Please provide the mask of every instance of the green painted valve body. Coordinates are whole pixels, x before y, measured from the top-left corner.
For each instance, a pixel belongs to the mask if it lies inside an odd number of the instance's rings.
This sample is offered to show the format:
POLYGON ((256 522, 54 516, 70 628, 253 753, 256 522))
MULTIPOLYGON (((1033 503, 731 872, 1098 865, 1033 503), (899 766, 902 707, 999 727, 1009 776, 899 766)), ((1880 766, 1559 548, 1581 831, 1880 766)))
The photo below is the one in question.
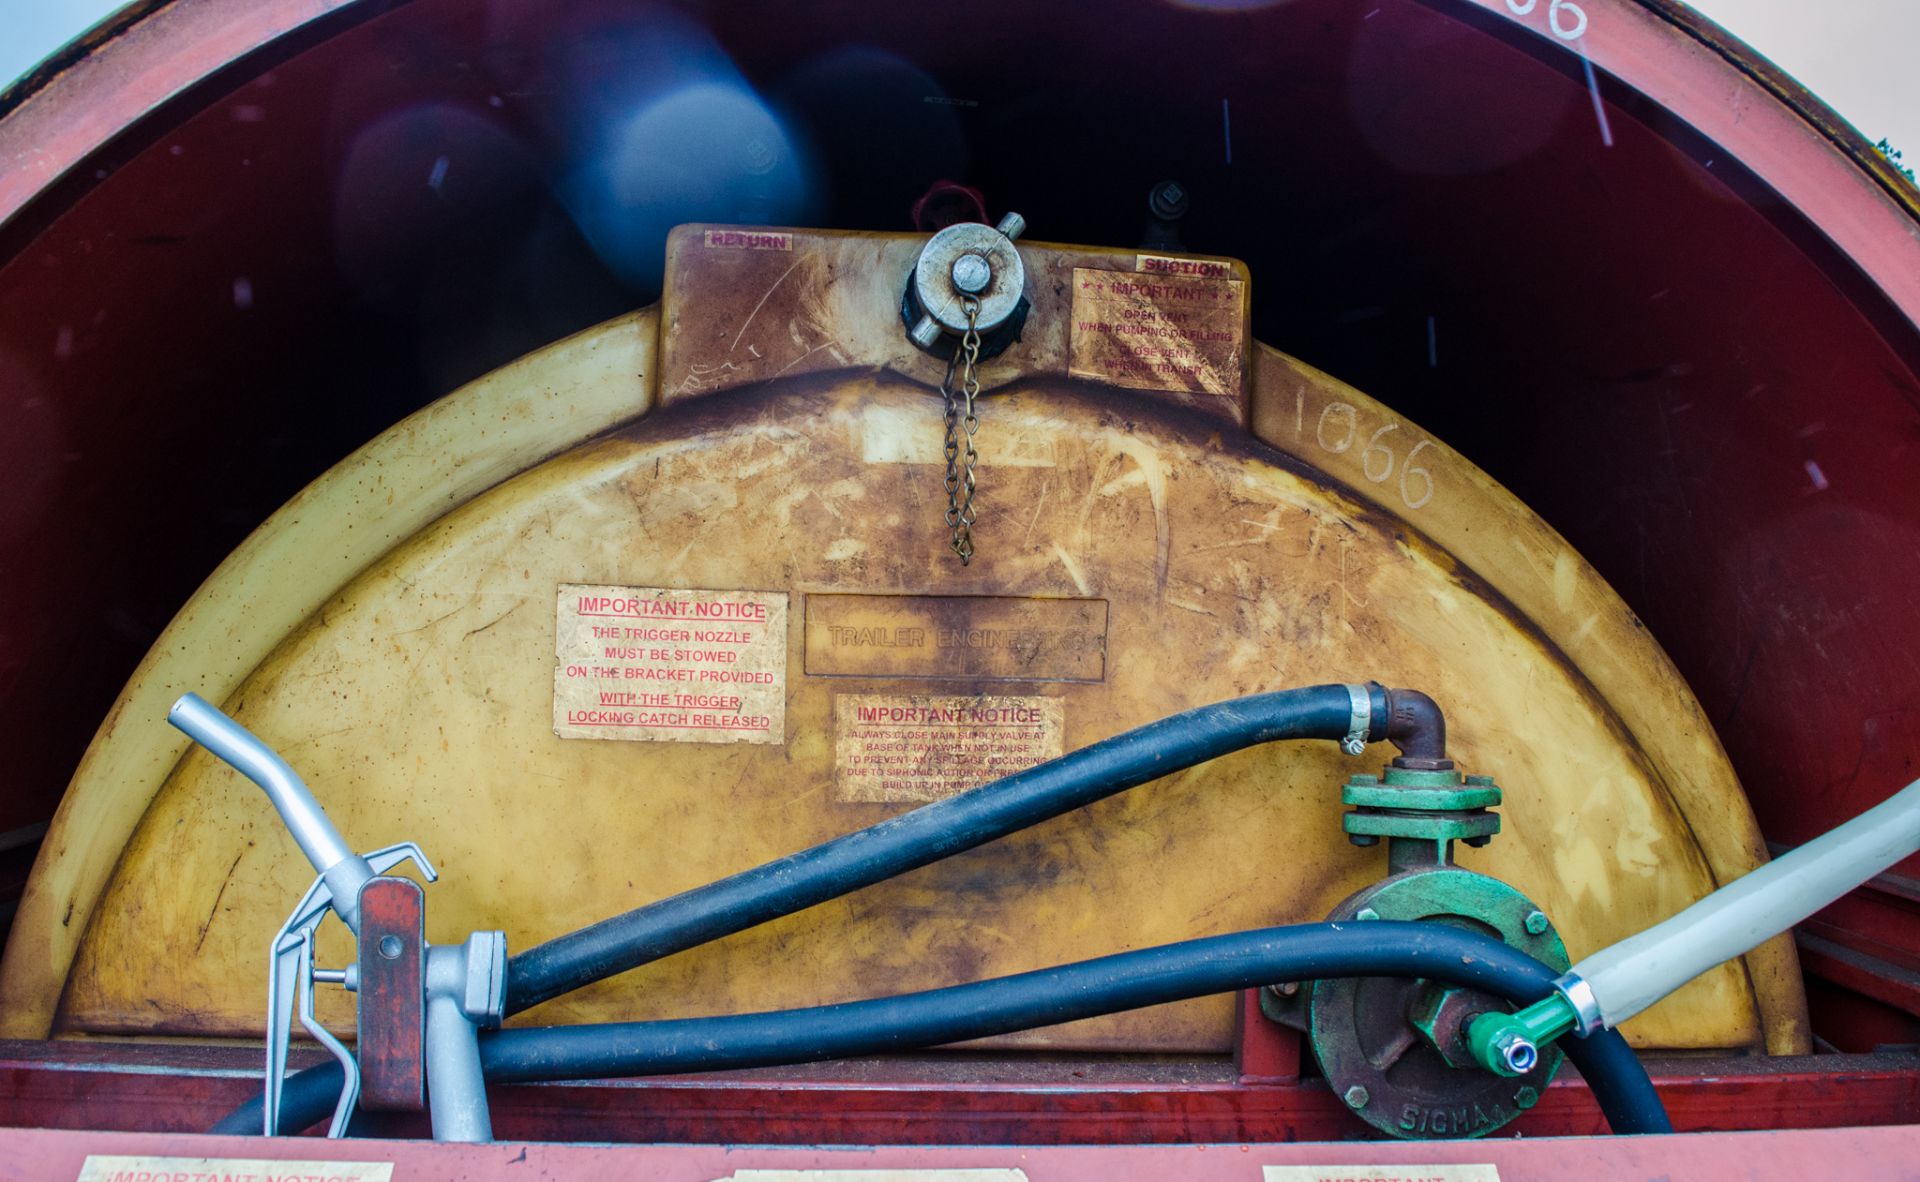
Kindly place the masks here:
MULTIPOLYGON (((1525 1072, 1494 1074, 1480 1066, 1470 1036, 1477 1018, 1496 1013, 1511 1021, 1508 1007, 1493 995, 1433 982, 1367 978, 1319 981, 1287 992, 1283 987, 1262 990, 1262 1007, 1269 1017, 1305 1031, 1331 1088, 1361 1120, 1392 1136, 1411 1139, 1478 1137, 1496 1131, 1534 1104, 1559 1067, 1562 1053, 1549 1043, 1525 1072)), ((1355 775, 1343 789, 1344 828, 1355 845, 1368 846, 1387 840, 1389 877, 1354 894, 1334 908, 1330 920, 1421 920, 1450 924, 1497 938, 1559 969, 1569 966, 1567 950, 1543 911, 1519 891, 1496 879, 1453 865, 1452 843, 1484 846, 1500 829, 1500 790, 1488 776, 1463 777, 1451 768, 1421 769, 1388 766, 1382 776, 1355 775)))

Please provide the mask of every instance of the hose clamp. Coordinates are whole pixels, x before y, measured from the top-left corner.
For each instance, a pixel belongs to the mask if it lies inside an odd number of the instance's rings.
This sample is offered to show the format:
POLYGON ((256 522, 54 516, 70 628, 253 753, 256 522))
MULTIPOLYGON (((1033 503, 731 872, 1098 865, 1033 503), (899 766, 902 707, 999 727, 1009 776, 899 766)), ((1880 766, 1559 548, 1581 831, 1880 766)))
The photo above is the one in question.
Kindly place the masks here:
POLYGON ((1552 982, 1552 988, 1573 1010, 1575 1017, 1575 1033, 1584 1038, 1598 1030, 1606 1027, 1597 998, 1590 984, 1576 973, 1568 972, 1552 982))
POLYGON ((1350 700, 1350 714, 1348 732, 1340 741, 1341 750, 1348 756, 1359 756, 1364 752, 1371 726, 1371 698, 1367 685, 1345 684, 1350 700))

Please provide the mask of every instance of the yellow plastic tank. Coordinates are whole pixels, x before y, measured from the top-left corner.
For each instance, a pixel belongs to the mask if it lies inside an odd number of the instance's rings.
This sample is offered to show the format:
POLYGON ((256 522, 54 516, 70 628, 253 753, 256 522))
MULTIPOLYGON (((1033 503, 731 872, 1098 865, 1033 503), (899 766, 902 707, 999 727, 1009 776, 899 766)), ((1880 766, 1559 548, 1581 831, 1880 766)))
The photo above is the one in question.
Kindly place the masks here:
MULTIPOLYGON (((551 346, 451 395, 366 445, 263 525, 182 609, 103 724, 55 820, 0 969, 0 1032, 257 1036, 268 940, 312 875, 259 792, 164 725, 173 697, 199 691, 282 752, 359 847, 417 840, 444 873, 429 895, 428 939, 502 927, 516 950, 1180 710, 1265 689, 1366 678, 1426 690, 1447 709, 1454 758, 1505 788, 1503 835, 1460 862, 1513 884, 1548 910, 1575 958, 1652 924, 1765 860, 1756 825, 1709 724, 1657 644, 1579 554, 1472 464, 1387 407, 1249 338, 1254 277, 1235 261, 1023 243, 1028 314, 1018 343, 980 363, 976 556, 963 565, 950 549, 942 362, 908 341, 899 306, 923 237, 693 226, 673 233, 662 304, 551 346)), ((938 986, 1208 934, 1311 919, 1385 872, 1382 854, 1346 842, 1337 788, 1358 765, 1327 744, 1283 744, 1222 758, 890 882, 548 1002, 518 1021, 556 1023, 769 1009, 938 986)), ((1790 943, 1777 939, 1697 980, 1627 1026, 1637 1046, 1805 1051, 1805 1009, 1790 943)), ((1233 1038, 1230 1000, 1211 998, 1009 1037, 1001 1045, 1166 1052, 1220 1052, 1233 1038)), ((322 1018, 350 1032, 352 998, 323 990, 322 1018)), ((337 924, 319 948, 323 965, 351 956, 337 924)))

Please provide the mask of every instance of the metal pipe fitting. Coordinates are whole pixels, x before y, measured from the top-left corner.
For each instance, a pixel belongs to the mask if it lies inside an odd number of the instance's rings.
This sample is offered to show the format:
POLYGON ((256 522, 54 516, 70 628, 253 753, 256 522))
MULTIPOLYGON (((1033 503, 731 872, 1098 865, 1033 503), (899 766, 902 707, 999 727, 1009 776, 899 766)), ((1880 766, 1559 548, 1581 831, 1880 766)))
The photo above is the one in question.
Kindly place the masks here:
POLYGON ((1411 689, 1386 689, 1388 719, 1385 737, 1400 750, 1401 756, 1393 762, 1397 766, 1418 770, 1446 770, 1454 767, 1447 755, 1445 717, 1438 704, 1427 694, 1411 689))
POLYGON ((476 1143, 492 1141, 490 1115, 478 1044, 478 1028, 498 1024, 504 1007, 506 948, 503 932, 473 932, 463 944, 428 947, 425 970, 425 1055, 429 1104, 434 1140, 476 1143))

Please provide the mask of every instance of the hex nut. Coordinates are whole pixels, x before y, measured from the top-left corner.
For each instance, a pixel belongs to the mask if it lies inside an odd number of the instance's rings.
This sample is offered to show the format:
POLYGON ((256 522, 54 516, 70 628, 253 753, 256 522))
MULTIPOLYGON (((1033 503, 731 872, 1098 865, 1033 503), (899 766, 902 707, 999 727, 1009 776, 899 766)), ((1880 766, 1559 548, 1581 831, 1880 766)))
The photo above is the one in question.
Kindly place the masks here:
POLYGON ((1538 1063, 1538 1051, 1532 1042, 1515 1031, 1510 1030, 1498 1036, 1493 1045, 1493 1049, 1508 1072, 1515 1076, 1524 1075, 1538 1063))
POLYGON ((1408 1014, 1408 1022, 1451 1068, 1475 1069, 1478 1065, 1466 1041, 1465 1032, 1472 1019, 1485 1010, 1486 999, 1467 989, 1429 985, 1421 992, 1408 1014))
POLYGON ((1348 1088, 1344 1094, 1345 1101, 1351 1108, 1358 1109, 1365 1108, 1370 1101, 1370 1094, 1364 1086, 1356 1084, 1348 1088))

